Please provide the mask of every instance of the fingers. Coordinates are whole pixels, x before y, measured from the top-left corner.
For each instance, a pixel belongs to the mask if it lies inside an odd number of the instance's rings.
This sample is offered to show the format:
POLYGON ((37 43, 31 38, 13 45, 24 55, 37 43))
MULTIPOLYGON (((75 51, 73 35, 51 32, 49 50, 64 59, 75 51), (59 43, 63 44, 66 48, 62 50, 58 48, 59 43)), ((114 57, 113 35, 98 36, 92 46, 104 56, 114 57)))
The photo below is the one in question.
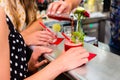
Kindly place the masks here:
POLYGON ((47 14, 55 14, 57 10, 61 5, 61 3, 58 3, 58 1, 55 2, 50 4, 48 8, 47 14))
MULTIPOLYGON (((30 39, 32 40, 29 40, 30 45, 49 45, 49 43, 50 43, 55 39, 53 35, 50 33, 46 31, 39 31, 35 32, 32 34, 30 39)), ((29 37, 29 36, 28 35, 28 37, 29 37)))
POLYGON ((52 35, 46 32, 41 32, 38 34, 39 35, 35 37, 39 38, 40 41, 43 41, 52 42, 54 38, 52 35))
POLYGON ((81 57, 80 55, 81 59, 88 58, 89 57, 89 53, 88 52, 85 52, 81 53, 81 57))
POLYGON ((34 51, 36 51, 40 54, 47 53, 51 53, 53 50, 50 48, 43 46, 35 46, 34 49, 34 51))
POLYGON ((45 35, 40 35, 42 36, 37 37, 37 41, 41 42, 39 43, 44 42, 50 43, 54 40, 53 39, 45 35))
POLYGON ((55 13, 59 14, 63 12, 61 11, 63 11, 65 7, 64 7, 63 3, 58 3, 60 4, 55 4, 52 9, 52 13, 50 14, 55 14, 55 13))
POLYGON ((53 3, 50 4, 47 11, 47 14, 57 14, 55 13, 59 14, 67 12, 69 13, 69 9, 68 5, 69 7, 68 3, 65 3, 65 2, 61 0, 62 1, 57 1, 53 3))
POLYGON ((74 53, 74 55, 75 53, 77 58, 78 56, 79 60, 83 60, 84 63, 84 58, 86 60, 87 59, 88 61, 89 52, 85 51, 87 50, 82 47, 78 47, 73 50, 75 50, 74 53))
POLYGON ((40 62, 36 64, 36 68, 38 68, 43 65, 48 63, 48 60, 44 59, 46 60, 43 60, 40 62))
POLYGON ((80 51, 80 48, 79 50, 80 58, 87 58, 89 56, 89 52, 87 52, 82 46, 80 51))
POLYGON ((42 54, 47 53, 51 53, 53 50, 50 48, 42 46, 34 46, 33 51, 31 58, 31 59, 35 60, 39 60, 38 59, 42 54))
POLYGON ((90 55, 89 54, 83 47, 74 47, 76 48, 72 48, 65 52, 63 52, 63 54, 56 59, 60 64, 64 64, 61 66, 65 66, 64 67, 63 71, 65 71, 73 69, 82 65, 88 62, 88 58, 86 58, 90 55))
POLYGON ((88 58, 89 54, 89 53, 86 51, 87 50, 82 47, 77 47, 69 49, 69 50, 65 53, 64 54, 68 55, 66 56, 71 55, 79 59, 79 60, 83 59, 88 58))
POLYGON ((41 35, 39 36, 43 36, 44 34, 45 38, 47 36, 49 38, 54 38, 53 34, 47 31, 38 31, 38 33, 36 33, 41 35))
POLYGON ((81 59, 79 62, 79 66, 80 66, 88 62, 88 58, 83 58, 85 59, 81 59))
POLYGON ((53 3, 52 3, 48 6, 47 13, 47 14, 51 14, 53 3))
POLYGON ((69 13, 68 6, 64 3, 62 4, 61 5, 58 9, 56 13, 59 14, 63 13, 68 14, 69 13))
POLYGON ((31 62, 29 61, 28 65, 28 69, 33 72, 36 72, 39 68, 41 66, 48 63, 48 60, 44 59, 46 60, 41 60, 43 61, 39 62, 36 60, 32 60, 31 62))
POLYGON ((43 38, 38 38, 36 41, 37 46, 38 45, 41 45, 44 46, 42 45, 46 46, 53 42, 54 40, 50 38, 46 38, 42 37, 43 38))
POLYGON ((48 46, 50 44, 48 42, 44 41, 39 41, 37 40, 34 45, 33 43, 32 45, 37 46, 48 46))

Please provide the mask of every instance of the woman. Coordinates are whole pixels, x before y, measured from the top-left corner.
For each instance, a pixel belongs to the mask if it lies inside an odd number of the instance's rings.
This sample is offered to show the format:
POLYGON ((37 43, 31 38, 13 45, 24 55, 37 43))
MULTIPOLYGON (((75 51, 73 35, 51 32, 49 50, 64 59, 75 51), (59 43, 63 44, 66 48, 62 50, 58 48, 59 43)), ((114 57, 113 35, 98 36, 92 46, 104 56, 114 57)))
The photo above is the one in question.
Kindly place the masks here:
MULTIPOLYGON (((87 58, 89 54, 86 50, 81 47, 73 48, 69 49, 68 51, 64 53, 59 57, 46 66, 43 70, 39 71, 38 72, 34 74, 29 77, 27 77, 28 70, 30 70, 28 66, 31 65, 32 59, 28 60, 30 61, 28 63, 27 57, 28 51, 27 53, 26 46, 24 43, 24 41, 21 35, 15 30, 13 25, 8 16, 7 19, 3 8, 1 6, 0 9, 0 55, 1 53, 0 60, 0 72, 1 70, 0 76, 0 80, 24 80, 22 79, 29 80, 52 80, 56 77, 63 72, 73 69, 83 64, 85 64, 88 60, 87 58), (4 65, 3 63, 4 61, 4 65)), ((39 46, 38 45, 35 51, 36 51, 35 53, 39 53, 43 54, 44 53, 48 53, 52 52, 52 50, 48 48, 44 47, 41 46, 42 48, 42 50, 38 50, 37 48, 41 47, 39 46)), ((34 50, 32 54, 33 55, 34 55, 34 50)))
MULTIPOLYGON (((41 31, 42 29, 39 23, 40 20, 41 22, 41 19, 36 16, 39 15, 37 11, 36 3, 35 2, 37 1, 33 0, 0 0, 0 6, 2 6, 4 8, 5 12, 8 16, 12 22, 15 27, 16 30, 20 32, 24 39, 26 44, 28 45, 26 46, 31 46, 35 45, 33 46, 44 45, 49 45, 49 43, 51 43, 54 38, 51 34, 52 33, 50 33, 46 31, 41 31)), ((60 1, 51 3, 52 6, 53 6, 53 3, 56 7, 56 5, 60 5, 58 6, 54 10, 60 9, 58 11, 64 12, 65 9, 66 12, 70 12, 71 9, 72 11, 71 7, 68 7, 69 5, 72 6, 71 5, 75 6, 73 8, 77 5, 74 4, 77 3, 78 5, 78 3, 74 1, 74 2, 70 0, 66 0, 64 1, 60 1)), ((48 9, 48 13, 51 13, 51 11, 53 7, 49 7, 51 8, 48 9)), ((43 65, 42 64, 46 63, 46 60, 43 60, 41 64, 40 62, 39 64, 43 65)), ((38 63, 37 59, 34 59, 36 63, 38 63)), ((35 66, 31 65, 34 67, 38 68, 40 65, 39 66, 35 66)), ((30 52, 32 51, 27 47, 30 52)), ((36 50, 35 47, 33 51, 35 51, 36 50)), ((75 1, 79 1, 81 0, 77 0, 75 1)), ((39 56, 42 54, 37 55, 39 56)), ((28 55, 31 56, 31 54, 28 55)), ((34 57, 33 54, 32 57, 34 57)))

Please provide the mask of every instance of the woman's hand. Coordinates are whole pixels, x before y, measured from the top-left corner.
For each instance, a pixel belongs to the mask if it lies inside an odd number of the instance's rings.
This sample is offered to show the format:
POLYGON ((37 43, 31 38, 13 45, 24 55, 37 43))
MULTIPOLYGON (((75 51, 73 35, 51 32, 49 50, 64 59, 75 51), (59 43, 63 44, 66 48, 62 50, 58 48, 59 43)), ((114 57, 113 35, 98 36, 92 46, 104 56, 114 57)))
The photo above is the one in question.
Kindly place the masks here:
POLYGON ((41 61, 42 62, 38 61, 38 60, 42 54, 47 53, 51 53, 52 51, 52 49, 42 46, 35 46, 33 50, 33 52, 30 59, 28 63, 28 68, 30 72, 36 72, 40 66, 44 65, 44 64, 48 63, 48 59, 47 61, 46 59, 41 61))
POLYGON ((27 78, 26 80, 32 79, 47 80, 52 80, 56 78, 54 77, 56 77, 60 74, 66 71, 73 69, 82 65, 88 62, 88 58, 86 58, 90 55, 89 54, 83 47, 75 47, 77 48, 72 48, 65 52, 61 54, 58 58, 54 60, 41 70, 37 73, 35 74, 31 77, 27 78), (41 75, 41 77, 37 77, 40 75, 41 75))
POLYGON ((62 66, 61 71, 62 72, 63 72, 73 69, 82 65, 88 62, 88 58, 89 54, 83 47, 79 47, 75 48, 72 48, 65 52, 60 55, 62 56, 60 56, 54 61, 56 65, 57 63, 58 66, 62 65, 61 68, 62 66))
POLYGON ((69 3, 65 1, 56 1, 52 3, 48 6, 47 14, 57 14, 55 13, 59 14, 63 13, 68 14, 71 12, 72 8, 72 7, 71 3, 69 3))
POLYGON ((32 32, 31 34, 23 36, 26 44, 29 46, 33 46, 44 45, 45 46, 50 44, 48 43, 50 43, 54 40, 54 36, 52 35, 53 34, 47 31, 34 31, 36 32, 32 32))

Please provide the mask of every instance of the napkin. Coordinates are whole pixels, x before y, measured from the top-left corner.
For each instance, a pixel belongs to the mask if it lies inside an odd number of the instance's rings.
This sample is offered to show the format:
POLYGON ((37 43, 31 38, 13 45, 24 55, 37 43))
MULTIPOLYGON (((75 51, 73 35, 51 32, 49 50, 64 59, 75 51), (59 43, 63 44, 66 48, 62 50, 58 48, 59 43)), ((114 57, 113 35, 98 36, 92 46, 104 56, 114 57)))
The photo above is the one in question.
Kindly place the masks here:
POLYGON ((95 54, 90 52, 89 54, 88 61, 89 61, 95 57, 97 55, 95 54))
POLYGON ((59 38, 58 36, 57 40, 55 40, 52 44, 58 45, 65 39, 63 38, 59 38))

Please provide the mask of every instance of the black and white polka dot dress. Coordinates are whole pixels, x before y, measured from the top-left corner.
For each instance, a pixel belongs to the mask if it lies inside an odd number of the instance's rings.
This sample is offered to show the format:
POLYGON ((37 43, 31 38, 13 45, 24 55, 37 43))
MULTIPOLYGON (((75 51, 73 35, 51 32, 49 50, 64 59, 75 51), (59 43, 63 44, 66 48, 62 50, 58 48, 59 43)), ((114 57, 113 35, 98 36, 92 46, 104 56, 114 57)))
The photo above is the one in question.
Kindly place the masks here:
POLYGON ((22 37, 14 28, 13 24, 11 22, 7 16, 6 20, 7 18, 7 22, 9 26, 10 32, 9 37, 10 51, 10 71, 11 75, 9 76, 11 76, 11 80, 22 80, 26 77, 27 77, 28 68, 27 70, 28 67, 27 66, 28 59, 27 61, 28 57, 27 59, 27 53, 26 46, 22 37))

